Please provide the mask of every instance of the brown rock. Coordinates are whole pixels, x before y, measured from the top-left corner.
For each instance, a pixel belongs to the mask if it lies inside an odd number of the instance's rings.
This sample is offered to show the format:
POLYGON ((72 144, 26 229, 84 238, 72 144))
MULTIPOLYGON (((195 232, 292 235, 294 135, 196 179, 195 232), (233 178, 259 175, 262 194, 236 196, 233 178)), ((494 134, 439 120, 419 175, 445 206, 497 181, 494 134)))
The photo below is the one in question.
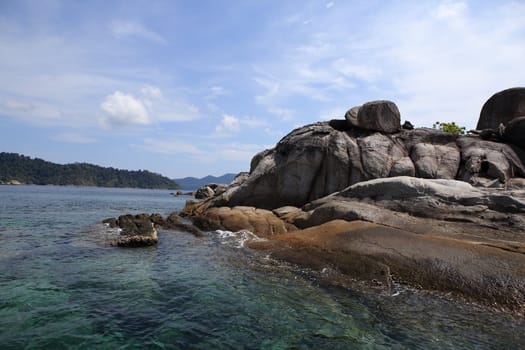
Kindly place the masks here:
MULTIPOLYGON (((525 254, 510 251, 505 247, 477 241, 462 241, 448 238, 417 234, 385 226, 359 221, 350 222, 339 220, 334 220, 318 226, 277 236, 273 238, 277 243, 261 245, 255 242, 249 243, 250 247, 270 250, 274 257, 318 269, 329 267, 358 278, 381 281, 385 286, 389 286, 391 278, 428 289, 451 291, 490 305, 497 303, 521 313, 525 312, 525 296, 522 292, 525 287, 525 254)), ((525 251, 525 245, 521 243, 521 249, 525 251)))
POLYGON ((251 207, 238 206, 233 208, 225 207, 213 207, 192 217, 193 224, 203 230, 215 230, 219 229, 233 231, 247 230, 255 234, 260 237, 266 237, 287 232, 286 224, 270 211, 262 209, 258 209, 251 207))

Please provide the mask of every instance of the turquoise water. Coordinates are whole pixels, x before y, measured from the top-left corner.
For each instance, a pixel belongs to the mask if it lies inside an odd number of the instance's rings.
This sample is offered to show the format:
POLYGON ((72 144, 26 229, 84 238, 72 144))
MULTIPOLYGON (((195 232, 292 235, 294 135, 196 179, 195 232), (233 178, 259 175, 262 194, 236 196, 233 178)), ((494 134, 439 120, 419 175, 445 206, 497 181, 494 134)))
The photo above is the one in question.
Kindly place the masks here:
POLYGON ((186 198, 171 196, 168 191, 37 186, 0 186, 0 349, 303 349, 525 349, 525 321, 474 306, 450 301, 445 297, 399 287, 392 294, 356 287, 344 288, 331 286, 311 272, 268 259, 264 254, 239 247, 238 241, 215 232, 197 238, 185 232, 159 231, 158 247, 126 249, 107 246, 109 231, 97 221, 124 213, 155 212, 165 214, 181 209, 186 198))

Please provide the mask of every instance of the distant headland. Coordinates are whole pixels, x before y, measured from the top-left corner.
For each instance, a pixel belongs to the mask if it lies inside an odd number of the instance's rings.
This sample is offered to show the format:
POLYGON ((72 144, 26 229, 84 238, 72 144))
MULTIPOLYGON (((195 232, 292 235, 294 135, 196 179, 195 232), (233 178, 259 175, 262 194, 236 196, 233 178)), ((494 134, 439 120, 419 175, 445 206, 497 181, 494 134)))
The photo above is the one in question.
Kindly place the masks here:
POLYGON ((33 158, 15 153, 0 152, 0 184, 24 184, 47 185, 82 186, 110 187, 131 188, 160 189, 176 189, 180 188, 179 184, 175 181, 159 174, 144 170, 133 171, 117 169, 110 167, 103 167, 87 163, 57 164, 37 158, 33 158))

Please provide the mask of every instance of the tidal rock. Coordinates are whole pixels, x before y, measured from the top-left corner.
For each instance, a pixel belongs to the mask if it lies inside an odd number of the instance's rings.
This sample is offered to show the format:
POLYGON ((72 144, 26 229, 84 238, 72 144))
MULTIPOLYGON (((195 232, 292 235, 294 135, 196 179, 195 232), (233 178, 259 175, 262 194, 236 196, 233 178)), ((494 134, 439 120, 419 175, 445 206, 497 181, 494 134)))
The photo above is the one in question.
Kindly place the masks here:
POLYGON ((495 94, 486 101, 482 108, 478 122, 477 127, 478 130, 487 129, 499 129, 500 124, 507 125, 512 120, 518 117, 525 116, 525 87, 517 87, 501 91, 495 94))
POLYGON ((206 213, 192 212, 191 218, 195 226, 203 230, 227 230, 235 232, 243 230, 247 230, 254 233, 260 237, 266 237, 287 232, 286 224, 270 211, 251 207, 238 206, 233 208, 227 207, 215 207, 207 209, 206 213))
POLYGON ((275 237, 272 242, 250 242, 249 247, 268 250, 272 257, 319 270, 329 266, 345 274, 364 280, 380 282, 386 288, 390 287, 393 275, 399 280, 424 288, 452 292, 491 306, 501 305, 522 315, 525 310, 525 271, 522 267, 525 263, 525 255, 511 251, 507 247, 477 240, 460 241, 453 238, 414 233, 406 230, 362 221, 349 222, 341 220, 334 220, 321 225, 275 237))
POLYGON ((117 220, 117 224, 122 230, 120 234, 121 236, 112 244, 122 247, 139 247, 155 245, 158 241, 158 235, 153 222, 147 214, 129 215, 121 215, 117 220))
POLYGON ((361 128, 374 131, 378 131, 386 133, 397 133, 400 129, 400 113, 395 103, 388 101, 374 101, 363 104, 357 114, 357 126, 361 128))

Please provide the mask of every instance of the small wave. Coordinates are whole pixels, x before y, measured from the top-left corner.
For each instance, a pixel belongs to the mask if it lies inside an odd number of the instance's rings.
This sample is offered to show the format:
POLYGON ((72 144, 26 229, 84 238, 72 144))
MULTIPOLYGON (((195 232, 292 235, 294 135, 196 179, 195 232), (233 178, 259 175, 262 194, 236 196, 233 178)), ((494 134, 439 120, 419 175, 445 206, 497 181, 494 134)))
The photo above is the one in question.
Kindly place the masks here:
POLYGON ((230 231, 222 230, 216 230, 214 232, 220 243, 229 246, 237 248, 244 248, 246 241, 266 241, 266 239, 261 238, 251 232, 247 230, 242 230, 234 232, 230 231))

